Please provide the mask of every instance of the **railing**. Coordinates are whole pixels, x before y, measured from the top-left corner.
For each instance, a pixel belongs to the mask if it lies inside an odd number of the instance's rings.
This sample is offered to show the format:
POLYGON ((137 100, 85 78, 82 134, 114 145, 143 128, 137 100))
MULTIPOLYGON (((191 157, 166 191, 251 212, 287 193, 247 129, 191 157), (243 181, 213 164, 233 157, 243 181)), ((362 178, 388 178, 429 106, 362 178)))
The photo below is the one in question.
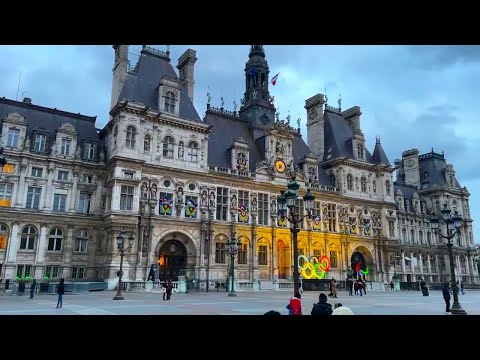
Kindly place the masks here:
POLYGON ((230 175, 234 175, 244 177, 249 177, 253 179, 256 177, 256 174, 252 172, 244 171, 240 171, 236 169, 232 169, 226 168, 221 167, 209 166, 209 170, 212 171, 230 175))
POLYGON ((247 290, 253 290, 253 282, 238 282, 236 285, 236 287, 238 291, 247 290))

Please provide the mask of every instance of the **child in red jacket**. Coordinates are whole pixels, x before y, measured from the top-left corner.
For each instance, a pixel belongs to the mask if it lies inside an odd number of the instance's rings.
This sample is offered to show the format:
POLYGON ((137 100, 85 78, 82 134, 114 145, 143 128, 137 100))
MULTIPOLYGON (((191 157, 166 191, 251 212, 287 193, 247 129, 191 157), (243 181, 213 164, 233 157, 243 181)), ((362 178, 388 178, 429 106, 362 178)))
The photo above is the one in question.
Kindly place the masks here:
POLYGON ((302 311, 301 296, 299 292, 296 292, 294 296, 290 301, 289 305, 287 305, 287 307, 289 310, 289 314, 292 315, 302 315, 302 311))

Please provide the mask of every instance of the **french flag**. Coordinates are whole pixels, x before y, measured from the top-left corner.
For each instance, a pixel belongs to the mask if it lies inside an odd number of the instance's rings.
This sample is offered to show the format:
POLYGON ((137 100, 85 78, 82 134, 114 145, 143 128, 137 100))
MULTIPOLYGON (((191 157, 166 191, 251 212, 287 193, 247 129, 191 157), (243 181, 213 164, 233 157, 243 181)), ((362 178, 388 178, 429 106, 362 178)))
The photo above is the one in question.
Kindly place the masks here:
POLYGON ((279 75, 279 73, 276 73, 278 74, 274 76, 271 80, 271 84, 274 86, 276 85, 277 79, 279 75))

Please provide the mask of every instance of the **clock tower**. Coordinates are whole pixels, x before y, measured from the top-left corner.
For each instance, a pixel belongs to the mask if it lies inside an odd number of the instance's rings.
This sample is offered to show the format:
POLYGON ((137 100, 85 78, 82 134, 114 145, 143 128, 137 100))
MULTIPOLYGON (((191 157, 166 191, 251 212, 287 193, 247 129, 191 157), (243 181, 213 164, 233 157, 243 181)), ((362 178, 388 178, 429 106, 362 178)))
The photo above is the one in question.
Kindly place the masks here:
POLYGON ((245 69, 245 81, 246 87, 240 110, 240 116, 247 118, 252 128, 254 128, 254 138, 257 139, 261 134, 259 130, 270 129, 274 123, 275 109, 272 98, 269 92, 269 68, 265 56, 263 45, 251 45, 249 55, 249 59, 246 64, 245 69))

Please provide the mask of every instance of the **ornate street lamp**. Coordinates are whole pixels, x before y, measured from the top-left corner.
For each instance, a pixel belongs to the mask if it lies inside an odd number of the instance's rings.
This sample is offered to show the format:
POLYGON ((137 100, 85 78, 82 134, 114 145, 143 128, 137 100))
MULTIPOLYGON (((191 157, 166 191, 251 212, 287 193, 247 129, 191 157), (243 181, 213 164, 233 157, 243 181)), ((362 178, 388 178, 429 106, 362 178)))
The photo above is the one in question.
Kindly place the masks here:
POLYGON ((120 269, 118 273, 119 279, 117 293, 113 300, 124 300, 124 298, 121 293, 122 286, 123 264, 123 258, 125 254, 125 252, 132 248, 134 240, 133 236, 131 234, 129 238, 128 237, 129 245, 127 248, 124 248, 124 243, 126 234, 126 230, 124 228, 119 234, 116 239, 117 241, 117 247, 120 252, 120 269))
POLYGON ((230 266, 230 290, 228 296, 237 296, 236 291, 235 293, 234 278, 234 263, 235 257, 241 244, 241 242, 236 240, 237 239, 233 238, 231 240, 227 242, 227 251, 230 256, 231 261, 230 266))
POLYGON ((285 193, 283 190, 277 200, 279 209, 283 216, 286 216, 287 208, 289 209, 288 220, 292 226, 290 228, 292 236, 293 250, 294 264, 293 268, 294 286, 294 294, 299 291, 299 282, 298 259, 298 250, 297 235, 300 230, 298 226, 306 217, 310 219, 314 203, 315 197, 308 188, 306 195, 303 197, 305 210, 307 211, 307 215, 299 214, 296 213, 295 207, 298 196, 298 190, 300 186, 295 180, 295 175, 288 184, 288 189, 285 193))
POLYGON ((451 313, 457 315, 467 315, 466 311, 462 309, 458 299, 458 289, 456 285, 455 274, 455 270, 452 250, 453 244, 451 241, 455 236, 460 236, 460 229, 462 225, 462 219, 456 210, 453 218, 451 214, 451 210, 447 208, 447 204, 445 202, 444 208, 441 212, 443 217, 439 218, 433 218, 429 221, 434 232, 442 238, 447 239, 448 243, 447 244, 450 266, 452 287, 453 291, 454 302, 451 308, 451 313), (439 226, 440 220, 446 224, 447 236, 443 235, 439 226))

